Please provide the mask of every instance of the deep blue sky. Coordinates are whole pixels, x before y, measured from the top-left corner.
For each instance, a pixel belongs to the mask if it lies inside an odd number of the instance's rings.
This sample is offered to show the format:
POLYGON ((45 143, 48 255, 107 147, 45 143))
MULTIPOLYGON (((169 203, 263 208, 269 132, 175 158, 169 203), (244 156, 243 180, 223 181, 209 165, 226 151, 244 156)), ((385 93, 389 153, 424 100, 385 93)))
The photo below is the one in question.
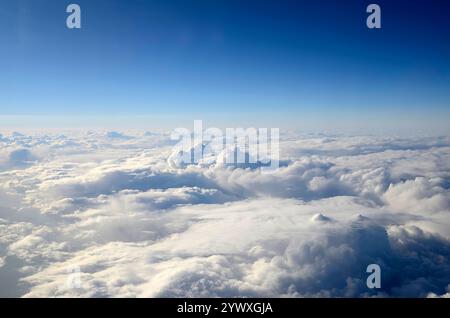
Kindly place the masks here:
POLYGON ((312 114, 317 117, 333 114, 376 113, 394 118, 412 114, 428 114, 430 118, 441 118, 450 114, 450 2, 445 0, 397 1, 376 1, 348 0, 344 1, 186 0, 120 0, 1 0, 0 5, 0 115, 110 115, 195 114, 211 116, 227 113, 284 114, 289 117, 300 114, 312 114), (65 27, 66 5, 77 2, 82 8, 82 30, 70 30, 65 27), (366 26, 366 5, 377 2, 382 7, 382 30, 369 30, 366 26))

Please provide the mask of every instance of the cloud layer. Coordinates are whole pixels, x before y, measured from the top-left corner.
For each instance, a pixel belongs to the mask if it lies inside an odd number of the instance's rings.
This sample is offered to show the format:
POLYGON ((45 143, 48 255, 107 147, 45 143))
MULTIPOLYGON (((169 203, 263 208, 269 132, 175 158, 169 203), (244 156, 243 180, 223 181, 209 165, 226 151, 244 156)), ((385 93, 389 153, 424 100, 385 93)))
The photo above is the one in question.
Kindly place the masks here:
POLYGON ((450 280, 450 137, 409 139, 356 136, 338 136, 283 134, 281 144, 282 165, 274 174, 262 174, 255 167, 219 165, 216 157, 195 165, 178 165, 173 159, 173 143, 167 135, 147 133, 139 134, 117 132, 25 135, 19 133, 0 135, 0 296, 50 297, 59 296, 88 297, 171 297, 188 296, 367 297, 371 296, 448 297, 450 280), (382 289, 368 289, 366 267, 373 263, 379 264, 382 270, 382 289))

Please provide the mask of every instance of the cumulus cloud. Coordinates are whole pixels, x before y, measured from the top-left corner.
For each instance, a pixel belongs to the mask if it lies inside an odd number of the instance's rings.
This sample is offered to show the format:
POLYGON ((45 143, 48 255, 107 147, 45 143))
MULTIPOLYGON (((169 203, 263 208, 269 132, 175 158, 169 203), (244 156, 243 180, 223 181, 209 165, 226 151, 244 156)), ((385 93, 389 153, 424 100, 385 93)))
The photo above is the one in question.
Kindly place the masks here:
POLYGON ((6 154, 3 159, 0 163, 0 169, 17 169, 24 168, 32 164, 38 159, 30 150, 26 149, 15 149, 6 154))
POLYGON ((58 296, 91 297, 265 296, 288 297, 447 297, 450 274, 450 139, 445 137, 413 139, 370 137, 283 134, 281 142, 281 167, 272 174, 260 174, 259 165, 222 165, 224 152, 215 153, 196 164, 181 165, 172 149, 173 143, 166 134, 101 132, 63 134, 12 134, 1 136, 0 214, 0 296, 50 297, 58 296), (370 289, 366 287, 367 264, 379 264, 382 271, 382 289, 370 289))

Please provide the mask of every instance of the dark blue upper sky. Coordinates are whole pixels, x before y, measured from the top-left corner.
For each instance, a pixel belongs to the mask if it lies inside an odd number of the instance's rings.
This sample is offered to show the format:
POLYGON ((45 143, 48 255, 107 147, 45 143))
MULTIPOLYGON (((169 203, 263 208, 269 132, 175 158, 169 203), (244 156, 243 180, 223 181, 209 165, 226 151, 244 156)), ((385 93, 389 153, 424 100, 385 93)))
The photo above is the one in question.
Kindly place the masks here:
POLYGON ((344 1, 186 0, 71 0, 1 0, 0 5, 0 115, 108 114, 203 113, 215 114, 239 111, 294 114, 312 113, 366 112, 388 110, 393 114, 418 110, 441 116, 450 110, 450 2, 443 0, 399 1, 376 1, 348 0, 344 1), (66 6, 72 2, 80 4, 82 11, 82 30, 70 30, 65 27, 66 6), (372 2, 380 4, 382 11, 382 30, 371 30, 366 27, 366 6, 372 2))

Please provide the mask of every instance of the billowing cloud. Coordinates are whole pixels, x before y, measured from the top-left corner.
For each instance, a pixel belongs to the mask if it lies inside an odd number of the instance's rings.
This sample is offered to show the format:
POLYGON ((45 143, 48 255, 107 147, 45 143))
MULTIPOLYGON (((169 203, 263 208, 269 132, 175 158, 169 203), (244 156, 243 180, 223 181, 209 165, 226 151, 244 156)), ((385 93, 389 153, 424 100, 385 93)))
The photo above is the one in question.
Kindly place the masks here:
POLYGON ((101 132, 63 134, 5 134, 1 136, 0 209, 0 296, 153 297, 201 296, 364 297, 370 296, 447 297, 450 278, 450 139, 444 137, 412 139, 283 134, 281 144, 281 166, 275 173, 263 174, 254 165, 220 165, 222 152, 196 164, 180 165, 172 149, 173 143, 166 134, 101 132), (366 285, 368 264, 378 264, 383 272, 381 289, 369 289, 366 285))

